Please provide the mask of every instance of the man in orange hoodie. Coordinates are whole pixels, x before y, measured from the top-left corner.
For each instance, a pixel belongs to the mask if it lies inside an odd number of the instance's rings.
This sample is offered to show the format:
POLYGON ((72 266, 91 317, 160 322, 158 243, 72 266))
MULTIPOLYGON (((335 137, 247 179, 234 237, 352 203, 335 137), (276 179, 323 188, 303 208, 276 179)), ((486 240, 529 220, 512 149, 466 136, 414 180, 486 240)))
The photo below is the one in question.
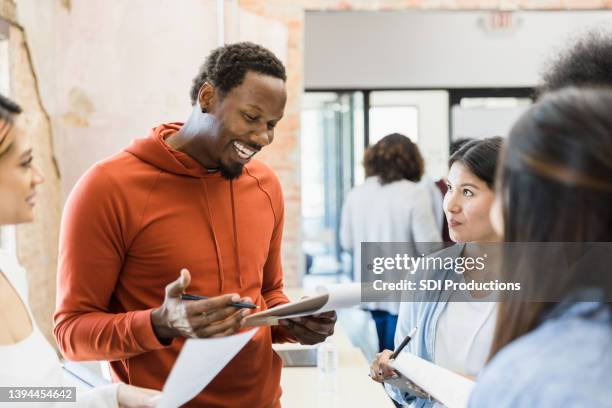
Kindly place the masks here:
MULTIPOLYGON (((114 378, 134 385, 161 389, 186 338, 230 335, 239 330, 246 311, 234 309, 230 303, 239 299, 253 302, 262 310, 288 302, 284 294, 281 264, 281 246, 284 211, 282 192, 278 179, 268 167, 251 157, 272 142, 276 125, 283 116, 286 98, 284 66, 269 50, 251 43, 238 43, 218 48, 209 55, 194 82, 191 95, 194 108, 186 123, 163 124, 153 129, 149 137, 137 140, 122 152, 93 166, 78 182, 66 203, 60 240, 59 288, 54 333, 63 354, 71 360, 110 360, 114 378), (190 293, 209 296, 209 300, 186 302, 179 298, 188 286, 190 293)), ((261 327, 256 335, 189 406, 224 407, 280 407, 280 360, 271 347, 272 342, 297 341, 307 344, 320 342, 333 333, 336 315, 329 313, 311 317, 284 321, 279 327, 261 327)))

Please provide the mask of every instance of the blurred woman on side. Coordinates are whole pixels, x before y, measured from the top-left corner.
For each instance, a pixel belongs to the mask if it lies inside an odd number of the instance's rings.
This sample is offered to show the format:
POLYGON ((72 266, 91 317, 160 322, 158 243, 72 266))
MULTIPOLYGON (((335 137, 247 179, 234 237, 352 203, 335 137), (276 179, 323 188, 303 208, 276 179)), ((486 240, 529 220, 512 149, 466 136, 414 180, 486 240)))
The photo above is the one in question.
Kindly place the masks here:
POLYGON ((503 153, 497 183, 497 198, 491 213, 494 228, 509 242, 531 242, 574 243, 562 245, 570 250, 552 254, 557 258, 567 259, 575 267, 567 268, 562 275, 557 268, 531 266, 540 263, 537 256, 524 268, 503 268, 506 280, 527 283, 520 291, 506 295, 500 305, 490 361, 479 378, 470 400, 470 407, 609 407, 612 400, 611 374, 612 370, 612 291, 610 273, 612 226, 612 90, 581 90, 569 88, 546 96, 528 110, 513 127, 503 153), (585 263, 584 253, 597 247, 604 250, 602 256, 585 263))
MULTIPOLYGON (((0 334, 0 385, 7 387, 54 387, 71 386, 63 377, 63 371, 55 351, 42 334, 36 324, 28 304, 28 288, 25 272, 14 255, 0 251, 0 334)), ((5 225, 33 222, 36 199, 36 187, 43 182, 43 175, 33 162, 33 150, 29 136, 22 131, 20 118, 21 108, 15 103, 0 94, 0 226, 5 225)), ((160 392, 118 383, 99 387, 77 395, 77 406, 91 408, 130 407, 154 407, 153 398, 160 392)), ((20 403, 6 406, 57 406, 52 403, 20 403)), ((57 402, 58 407, 67 405, 57 402)))
MULTIPOLYGON (((485 364, 489 354, 495 326, 496 303, 488 300, 482 293, 461 293, 450 290, 432 291, 425 292, 423 298, 401 304, 395 341, 397 347, 414 327, 418 327, 417 334, 402 352, 407 352, 468 377, 476 377, 485 364)), ((444 198, 444 210, 448 222, 450 237, 456 244, 432 255, 441 258, 476 257, 479 244, 497 243, 500 237, 495 231, 489 218, 489 213, 494 200, 494 181, 498 157, 502 144, 500 136, 479 140, 473 140, 462 145, 449 159, 449 172, 447 178, 447 191, 444 198)), ((386 384, 387 392, 400 404, 415 407, 432 407, 435 403, 429 400, 417 388, 401 390, 386 384)), ((417 271, 431 278, 443 281, 449 280, 482 281, 486 279, 485 273, 474 268, 463 272, 448 269, 417 271)), ((370 376, 376 381, 382 382, 385 378, 394 376, 395 372, 389 365, 392 352, 390 348, 378 354, 372 364, 370 376)))

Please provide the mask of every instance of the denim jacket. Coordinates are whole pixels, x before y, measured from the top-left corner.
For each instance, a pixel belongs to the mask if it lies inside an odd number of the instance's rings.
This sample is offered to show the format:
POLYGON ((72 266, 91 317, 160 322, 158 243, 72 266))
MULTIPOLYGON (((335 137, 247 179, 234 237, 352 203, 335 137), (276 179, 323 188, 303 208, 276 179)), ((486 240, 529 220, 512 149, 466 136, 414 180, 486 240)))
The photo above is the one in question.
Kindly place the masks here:
POLYGON ((492 360, 481 373, 470 399, 469 408, 488 407, 508 408, 537 407, 541 408, 566 407, 603 407, 612 405, 612 314, 609 307, 603 302, 573 302, 560 303, 535 330, 519 338, 503 348, 492 360))
MULTIPOLYGON (((437 293, 429 291, 421 298, 411 302, 401 302, 395 337, 396 348, 414 327, 418 326, 417 334, 402 351, 411 353, 430 362, 434 362, 434 349, 437 324, 440 316, 446 305, 452 292, 447 290, 437 293)), ((414 396, 389 385, 385 383, 385 388, 390 396, 399 403, 416 408, 429 408, 434 406, 434 402, 414 396)), ((464 244, 457 244, 433 254, 439 257, 450 257, 455 258, 461 255, 464 248, 464 244)), ((443 270, 433 271, 432 278, 459 281, 463 278, 448 268, 443 270)))

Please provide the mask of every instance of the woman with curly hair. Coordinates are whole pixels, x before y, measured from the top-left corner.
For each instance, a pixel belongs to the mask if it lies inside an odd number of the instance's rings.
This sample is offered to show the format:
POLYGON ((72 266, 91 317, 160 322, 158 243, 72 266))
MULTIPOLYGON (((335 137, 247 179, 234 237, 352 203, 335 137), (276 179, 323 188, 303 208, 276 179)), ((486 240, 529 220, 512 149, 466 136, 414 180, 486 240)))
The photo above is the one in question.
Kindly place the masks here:
MULTIPOLYGON (((366 176, 365 182, 351 191, 346 199, 342 213, 340 236, 341 245, 346 250, 354 252, 354 280, 360 280, 360 242, 438 242, 441 238, 432 209, 430 191, 419 182, 423 174, 424 162, 417 146, 407 137, 401 134, 395 133, 386 136, 366 151, 363 164, 365 168, 366 176)), ((365 308, 370 311, 376 324, 379 346, 379 351, 392 348, 399 309, 399 302, 377 302, 364 304, 365 308)))

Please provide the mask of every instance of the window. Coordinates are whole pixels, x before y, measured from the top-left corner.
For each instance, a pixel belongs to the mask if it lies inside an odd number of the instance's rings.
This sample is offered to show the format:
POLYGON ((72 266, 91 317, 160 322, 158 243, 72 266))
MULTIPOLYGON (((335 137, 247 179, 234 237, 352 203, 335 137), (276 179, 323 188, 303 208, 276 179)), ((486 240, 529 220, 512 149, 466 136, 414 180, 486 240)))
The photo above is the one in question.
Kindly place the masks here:
POLYGON ((392 133, 400 133, 410 138, 413 142, 418 144, 419 136, 419 109, 418 104, 414 103, 414 93, 409 91, 372 91, 369 95, 369 144, 373 145, 385 136, 392 133))
POLYGON ((453 125, 452 132, 452 140, 455 140, 466 137, 477 138, 483 138, 495 136, 507 136, 514 122, 528 109, 532 102, 531 98, 509 97, 466 97, 460 99, 459 103, 454 105, 451 110, 452 120, 453 125))

